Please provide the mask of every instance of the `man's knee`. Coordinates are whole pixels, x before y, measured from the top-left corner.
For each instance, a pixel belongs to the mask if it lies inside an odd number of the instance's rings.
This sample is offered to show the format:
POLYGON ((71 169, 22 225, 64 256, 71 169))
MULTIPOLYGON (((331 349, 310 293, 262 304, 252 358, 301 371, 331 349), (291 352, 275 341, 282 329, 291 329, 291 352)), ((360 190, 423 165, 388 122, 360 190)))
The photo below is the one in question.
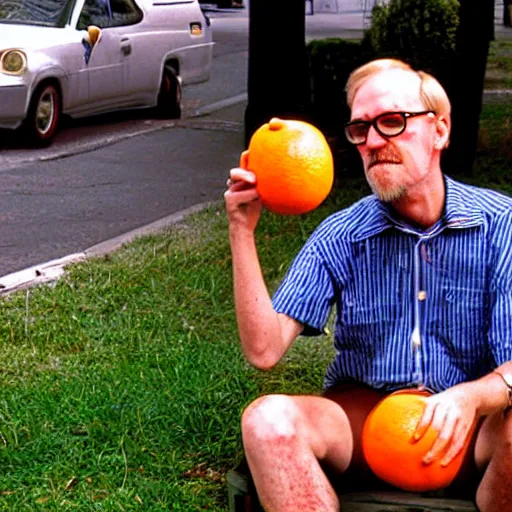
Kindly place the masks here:
POLYGON ((267 395, 257 399, 248 406, 243 413, 241 422, 243 439, 247 449, 252 443, 256 443, 261 446, 261 443, 286 443, 296 438, 298 431, 298 422, 300 415, 300 410, 291 397, 284 395, 267 395))

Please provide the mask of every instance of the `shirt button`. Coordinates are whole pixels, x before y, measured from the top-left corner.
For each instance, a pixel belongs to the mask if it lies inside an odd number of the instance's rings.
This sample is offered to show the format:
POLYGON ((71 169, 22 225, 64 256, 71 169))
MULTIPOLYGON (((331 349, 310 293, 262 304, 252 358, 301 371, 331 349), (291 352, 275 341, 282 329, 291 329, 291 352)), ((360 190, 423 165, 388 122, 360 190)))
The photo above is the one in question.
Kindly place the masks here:
POLYGON ((417 297, 419 301, 424 301, 426 298, 426 291, 424 290, 420 290, 418 293, 418 297, 417 297))

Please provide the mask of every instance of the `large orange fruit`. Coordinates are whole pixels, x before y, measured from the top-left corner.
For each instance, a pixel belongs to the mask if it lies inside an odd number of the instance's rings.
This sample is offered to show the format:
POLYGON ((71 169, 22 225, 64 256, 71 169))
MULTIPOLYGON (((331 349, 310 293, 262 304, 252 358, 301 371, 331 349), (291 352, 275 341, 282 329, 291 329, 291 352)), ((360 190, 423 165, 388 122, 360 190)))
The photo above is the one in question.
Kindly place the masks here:
POLYGON ((367 417, 363 430, 362 444, 364 455, 370 467, 379 478, 406 491, 422 492, 444 488, 451 483, 460 469, 469 441, 461 452, 446 466, 441 466, 442 455, 426 466, 421 460, 432 446, 438 433, 430 427, 419 441, 415 442, 412 438, 425 407, 425 398, 429 394, 421 391, 405 390, 393 393, 381 400, 367 417))
POLYGON ((255 173, 257 190, 263 205, 273 212, 286 215, 307 213, 320 205, 328 195, 333 185, 334 171, 332 154, 323 134, 311 124, 301 121, 273 118, 257 130, 251 138, 248 150, 242 153, 240 166, 255 173))

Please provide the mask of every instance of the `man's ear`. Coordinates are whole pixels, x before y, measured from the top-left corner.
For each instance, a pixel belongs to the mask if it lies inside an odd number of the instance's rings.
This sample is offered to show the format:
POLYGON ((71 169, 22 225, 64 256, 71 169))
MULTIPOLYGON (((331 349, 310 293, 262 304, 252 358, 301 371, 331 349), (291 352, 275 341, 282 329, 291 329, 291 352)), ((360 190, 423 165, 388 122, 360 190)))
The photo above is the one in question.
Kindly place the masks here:
POLYGON ((442 150, 448 147, 449 143, 450 128, 451 128, 449 120, 443 116, 439 116, 436 120, 435 148, 436 150, 442 150))

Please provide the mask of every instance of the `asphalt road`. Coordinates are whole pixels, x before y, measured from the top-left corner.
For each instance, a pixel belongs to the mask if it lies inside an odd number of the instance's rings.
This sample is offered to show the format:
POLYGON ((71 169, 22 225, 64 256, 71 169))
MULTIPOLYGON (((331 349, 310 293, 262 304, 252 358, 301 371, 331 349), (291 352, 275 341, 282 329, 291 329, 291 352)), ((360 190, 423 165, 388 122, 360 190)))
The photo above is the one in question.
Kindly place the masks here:
POLYGON ((238 160, 243 140, 241 131, 227 125, 220 129, 218 123, 210 124, 205 120, 200 129, 179 127, 159 131, 124 140, 97 150, 74 156, 2 171, 0 183, 0 236, 1 244, 0 271, 2 275, 69 254, 82 251, 95 244, 116 236, 198 203, 222 198, 227 171, 238 160))
POLYGON ((224 37, 226 43, 218 42, 215 49, 214 66, 210 82, 185 88, 185 113, 183 121, 173 122, 155 119, 148 111, 128 112, 67 123, 50 148, 38 150, 26 147, 12 133, 4 132, 0 139, 0 276, 84 250, 100 242, 115 237, 195 204, 221 199, 228 170, 237 163, 243 144, 243 104, 226 120, 212 119, 213 115, 196 117, 204 107, 220 107, 230 100, 243 101, 246 81, 247 46, 246 19, 237 24, 241 29, 228 30, 224 37))
MULTIPOLYGON (((233 13, 211 13, 215 43, 212 76, 210 82, 187 87, 184 92, 184 119, 178 123, 155 119, 146 111, 123 113, 67 123, 49 149, 37 150, 26 147, 11 134, 4 132, 0 138, 0 277, 67 255, 84 251, 92 246, 197 204, 221 199, 228 170, 237 164, 243 147, 243 120, 246 94, 248 47, 248 25, 247 10, 233 13)), ((358 31, 362 28, 361 15, 351 13, 345 16, 307 16, 308 39, 358 31)))

